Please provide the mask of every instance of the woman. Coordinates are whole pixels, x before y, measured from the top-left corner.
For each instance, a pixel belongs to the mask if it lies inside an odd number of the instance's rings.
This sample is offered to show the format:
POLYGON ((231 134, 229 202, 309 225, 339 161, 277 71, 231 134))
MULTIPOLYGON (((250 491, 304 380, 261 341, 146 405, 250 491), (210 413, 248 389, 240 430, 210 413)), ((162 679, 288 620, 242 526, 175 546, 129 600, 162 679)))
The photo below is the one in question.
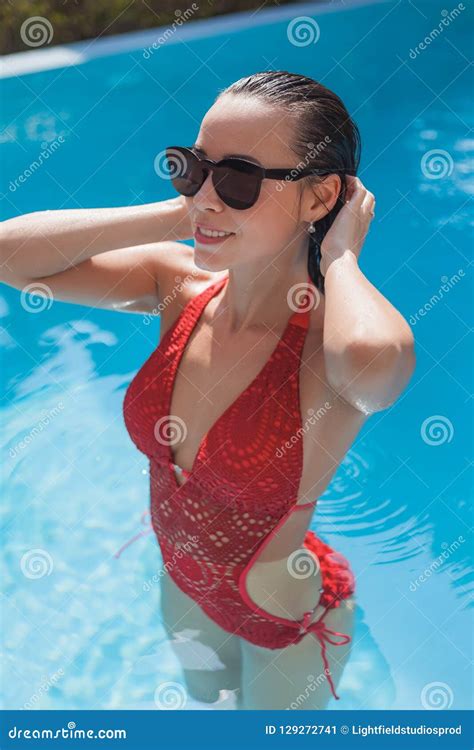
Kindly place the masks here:
POLYGON ((182 663, 188 694, 201 701, 214 702, 223 688, 237 691, 239 708, 324 708, 335 691, 349 653, 354 613, 354 580, 347 561, 308 530, 315 505, 369 414, 391 405, 408 383, 414 367, 413 336, 403 317, 360 271, 358 258, 374 212, 375 199, 356 176, 359 159, 359 133, 339 97, 310 78, 282 71, 268 71, 243 78, 221 93, 204 118, 194 146, 167 148, 170 177, 181 196, 161 203, 127 208, 41 212, 3 222, 3 281, 22 290, 32 280, 44 283, 56 299, 119 310, 161 314, 161 341, 128 388, 124 403, 125 421, 133 441, 150 459, 151 517, 164 559, 162 594, 163 620, 182 663), (176 241, 192 237, 196 240, 193 248, 176 241), (203 650, 214 658, 196 658, 203 650))

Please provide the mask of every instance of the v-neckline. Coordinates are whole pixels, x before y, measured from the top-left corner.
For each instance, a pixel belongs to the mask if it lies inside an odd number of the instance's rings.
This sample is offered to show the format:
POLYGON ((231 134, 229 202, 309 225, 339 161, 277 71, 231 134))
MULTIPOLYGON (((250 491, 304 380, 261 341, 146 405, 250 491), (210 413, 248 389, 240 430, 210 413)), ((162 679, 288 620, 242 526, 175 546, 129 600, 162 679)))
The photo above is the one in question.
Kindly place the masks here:
MULTIPOLYGON (((172 443, 167 441, 168 455, 168 467, 172 475, 176 490, 182 490, 193 477, 205 443, 209 436, 230 411, 245 395, 248 391, 262 376, 265 370, 270 364, 283 341, 294 317, 298 313, 297 309, 290 316, 283 331, 270 355, 252 380, 217 418, 206 432, 200 442, 189 471, 180 466, 186 477, 185 481, 180 485, 177 480, 174 467, 178 465, 175 460, 172 443)), ((227 275, 205 289, 202 293, 204 299, 199 301, 199 305, 193 319, 191 327, 185 330, 186 341, 177 354, 173 367, 167 402, 167 419, 172 420, 171 406, 180 364, 192 335, 202 317, 207 306, 228 282, 229 276, 227 275)), ((199 299, 199 295, 191 301, 199 299)))

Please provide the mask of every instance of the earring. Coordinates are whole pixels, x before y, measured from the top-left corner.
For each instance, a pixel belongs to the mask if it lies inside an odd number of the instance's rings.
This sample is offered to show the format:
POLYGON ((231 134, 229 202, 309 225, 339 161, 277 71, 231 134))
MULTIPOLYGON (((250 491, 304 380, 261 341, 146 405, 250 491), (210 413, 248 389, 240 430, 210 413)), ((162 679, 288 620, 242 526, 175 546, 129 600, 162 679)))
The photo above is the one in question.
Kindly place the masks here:
POLYGON ((314 223, 315 222, 311 222, 309 227, 308 230, 309 233, 313 234, 316 230, 314 223))

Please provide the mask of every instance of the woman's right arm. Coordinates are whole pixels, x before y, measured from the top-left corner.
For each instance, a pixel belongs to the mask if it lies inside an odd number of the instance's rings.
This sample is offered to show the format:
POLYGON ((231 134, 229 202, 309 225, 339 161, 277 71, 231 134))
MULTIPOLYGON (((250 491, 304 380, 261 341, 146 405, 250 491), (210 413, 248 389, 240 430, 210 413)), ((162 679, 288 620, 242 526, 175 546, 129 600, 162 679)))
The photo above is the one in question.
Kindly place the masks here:
POLYGON ((21 290, 32 282, 45 283, 54 298, 92 306, 139 311, 148 311, 157 305, 159 283, 166 280, 166 275, 178 272, 191 248, 176 241, 191 237, 192 231, 184 200, 180 197, 161 202, 129 207, 43 211, 16 217, 0 223, 0 280, 21 290))

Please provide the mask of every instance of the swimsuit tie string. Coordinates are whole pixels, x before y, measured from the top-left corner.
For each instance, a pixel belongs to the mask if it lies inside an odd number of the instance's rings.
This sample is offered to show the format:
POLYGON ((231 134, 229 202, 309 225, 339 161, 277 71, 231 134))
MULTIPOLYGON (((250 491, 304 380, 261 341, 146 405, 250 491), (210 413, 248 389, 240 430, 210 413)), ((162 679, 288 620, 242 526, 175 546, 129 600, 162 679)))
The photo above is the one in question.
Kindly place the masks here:
POLYGON ((330 685, 331 691, 335 699, 339 700, 339 696, 336 693, 329 666, 326 650, 326 642, 336 646, 341 646, 351 642, 351 637, 346 634, 333 630, 327 627, 322 617, 314 623, 310 624, 309 621, 314 613, 313 611, 304 613, 302 627, 307 632, 312 633, 319 642, 321 647, 321 652, 327 678, 330 685))
POLYGON ((153 530, 150 519, 148 517, 150 514, 148 510, 146 510, 142 513, 140 521, 146 528, 136 534, 132 537, 126 542, 114 553, 114 556, 117 560, 126 548, 130 546, 136 541, 142 537, 150 534, 153 530))

